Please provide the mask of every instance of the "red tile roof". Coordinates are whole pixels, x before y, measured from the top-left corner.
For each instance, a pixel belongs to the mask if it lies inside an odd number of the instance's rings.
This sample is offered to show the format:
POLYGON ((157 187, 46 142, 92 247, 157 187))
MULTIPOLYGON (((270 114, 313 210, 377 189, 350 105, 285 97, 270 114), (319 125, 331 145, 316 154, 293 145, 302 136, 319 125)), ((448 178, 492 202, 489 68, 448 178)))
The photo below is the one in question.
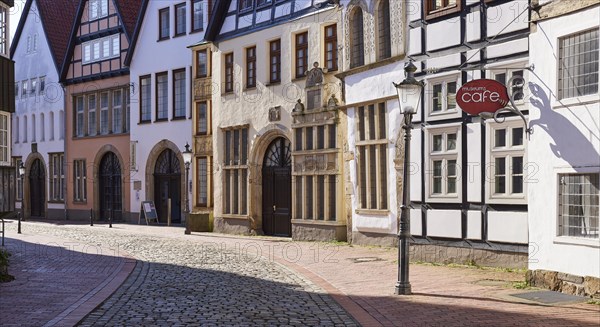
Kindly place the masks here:
POLYGON ((48 41, 51 51, 58 69, 60 70, 59 66, 62 65, 65 56, 69 46, 70 37, 78 7, 80 0, 35 0, 37 4, 40 16, 48 41))
POLYGON ((123 21, 124 26, 127 34, 130 39, 134 32, 142 4, 142 0, 115 0, 115 3, 123 21))

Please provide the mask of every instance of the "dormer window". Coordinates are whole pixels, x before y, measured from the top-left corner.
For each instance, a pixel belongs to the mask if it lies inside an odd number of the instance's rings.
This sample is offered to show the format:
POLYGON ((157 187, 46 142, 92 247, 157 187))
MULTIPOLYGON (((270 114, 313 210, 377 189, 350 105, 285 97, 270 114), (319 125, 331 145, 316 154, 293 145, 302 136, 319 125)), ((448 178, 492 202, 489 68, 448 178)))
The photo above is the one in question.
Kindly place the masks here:
POLYGON ((91 20, 98 19, 103 17, 108 16, 108 0, 90 0, 89 3, 89 19, 91 20))

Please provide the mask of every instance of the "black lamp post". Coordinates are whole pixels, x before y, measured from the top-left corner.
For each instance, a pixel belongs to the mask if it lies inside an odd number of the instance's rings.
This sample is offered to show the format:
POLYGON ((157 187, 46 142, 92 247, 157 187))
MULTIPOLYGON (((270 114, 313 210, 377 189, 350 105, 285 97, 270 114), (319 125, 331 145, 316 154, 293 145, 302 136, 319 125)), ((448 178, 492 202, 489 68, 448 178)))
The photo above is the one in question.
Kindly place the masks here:
POLYGON ((398 280, 395 287, 395 294, 400 295, 411 295, 411 286, 409 280, 409 263, 410 259, 409 255, 410 223, 410 177, 409 173, 410 151, 410 145, 413 115, 416 114, 420 105, 421 95, 424 83, 415 79, 414 74, 416 67, 411 60, 405 64, 404 70, 405 72, 405 79, 399 84, 393 83, 397 90, 400 108, 400 112, 404 115, 403 125, 405 145, 404 152, 402 198, 400 225, 398 248, 398 280))
POLYGON ((189 192, 188 188, 189 178, 189 172, 190 166, 192 159, 192 153, 189 145, 186 141, 185 149, 186 150, 182 152, 182 156, 184 161, 186 171, 185 174, 185 205, 184 210, 186 222, 185 223, 186 226, 185 230, 185 234, 188 235, 192 233, 189 227, 189 192))
POLYGON ((18 218, 18 234, 21 234, 21 220, 23 219, 24 213, 24 198, 23 200, 24 194, 24 181, 23 181, 25 173, 25 167, 22 161, 21 161, 18 168, 19 176, 20 176, 21 190, 22 194, 21 195, 21 211, 18 218))

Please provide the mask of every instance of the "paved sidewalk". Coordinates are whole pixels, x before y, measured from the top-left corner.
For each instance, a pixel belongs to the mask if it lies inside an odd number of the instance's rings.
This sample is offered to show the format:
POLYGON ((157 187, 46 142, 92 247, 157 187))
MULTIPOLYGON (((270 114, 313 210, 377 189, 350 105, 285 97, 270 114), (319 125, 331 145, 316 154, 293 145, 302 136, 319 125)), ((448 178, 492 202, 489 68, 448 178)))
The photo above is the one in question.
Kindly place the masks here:
MULTIPOLYGON (((287 267, 287 271, 314 285, 305 284, 304 289, 315 289, 310 293, 325 291, 363 326, 586 326, 600 326, 600 306, 582 303, 545 305, 520 299, 513 295, 532 291, 512 288, 512 282, 523 281, 523 273, 462 267, 445 267, 417 264, 411 266, 411 280, 414 296, 397 296, 393 294, 397 274, 396 249, 339 245, 331 243, 292 242, 288 239, 259 237, 246 237, 205 233, 184 234, 184 229, 180 227, 116 225, 111 229, 101 225, 90 228, 83 226, 57 226, 27 222, 24 229, 30 228, 45 234, 46 226, 54 226, 47 231, 53 237, 75 238, 81 237, 80 242, 95 234, 100 240, 108 236, 124 245, 128 252, 137 258, 143 257, 153 265, 154 254, 142 248, 150 239, 165 248, 164 255, 171 255, 174 263, 181 257, 197 265, 190 273, 197 272, 200 267, 211 267, 209 276, 216 279, 223 274, 230 278, 236 278, 230 272, 219 273, 219 268, 231 265, 254 271, 249 264, 264 265, 270 263, 287 267), (166 248, 172 244, 180 247, 181 255, 166 248)), ((117 315, 124 313, 118 306, 128 295, 119 298, 111 297, 118 305, 106 309, 117 315)), ((239 294, 251 298, 252 292, 259 293, 262 288, 258 286, 239 294)), ((144 270, 152 267, 139 267, 138 282, 143 283, 144 270)), ((172 274, 186 267, 177 264, 169 268, 172 274)), ((105 317, 101 309, 96 309, 90 316, 105 317)), ((296 297, 306 291, 295 290, 296 297)), ((165 281, 167 287, 173 286, 172 282, 165 281)), ((270 282, 264 285, 278 286, 270 282)), ((120 289, 116 294, 127 291, 120 289)), ((129 304, 122 303, 124 309, 129 304)))
POLYGON ((62 239, 46 235, 34 235, 25 231, 21 235, 6 234, 5 247, 12 255, 10 259, 9 273, 15 277, 14 281, 7 283, 0 283, 0 326, 73 326, 113 293, 123 283, 135 266, 135 260, 128 258, 126 254, 105 247, 62 239))

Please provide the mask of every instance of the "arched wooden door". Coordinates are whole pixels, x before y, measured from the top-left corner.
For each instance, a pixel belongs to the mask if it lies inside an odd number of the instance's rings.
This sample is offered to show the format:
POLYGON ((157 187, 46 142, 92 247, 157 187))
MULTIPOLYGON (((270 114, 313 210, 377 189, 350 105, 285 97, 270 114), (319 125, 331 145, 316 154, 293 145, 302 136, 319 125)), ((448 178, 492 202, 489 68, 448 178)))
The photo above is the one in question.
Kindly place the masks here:
POLYGON ((45 172, 44 167, 40 159, 36 159, 32 164, 29 175, 30 198, 31 214, 32 217, 44 217, 45 197, 45 172))
POLYGON ((291 216, 292 212, 291 207, 292 202, 291 193, 291 163, 292 163, 290 142, 284 138, 276 138, 269 146, 265 154, 262 171, 263 219, 263 231, 266 235, 287 236, 291 236, 291 216))
POLYGON ((155 203, 160 222, 167 222, 168 212, 168 204, 170 198, 171 206, 171 221, 174 223, 181 223, 181 171, 180 162, 175 152, 169 149, 165 149, 159 156, 156 162, 154 173, 155 203))
POLYGON ((107 220, 110 216, 114 222, 122 219, 122 179, 120 163, 116 155, 112 152, 108 152, 102 158, 99 171, 100 172, 99 176, 100 216, 100 220, 107 220))

